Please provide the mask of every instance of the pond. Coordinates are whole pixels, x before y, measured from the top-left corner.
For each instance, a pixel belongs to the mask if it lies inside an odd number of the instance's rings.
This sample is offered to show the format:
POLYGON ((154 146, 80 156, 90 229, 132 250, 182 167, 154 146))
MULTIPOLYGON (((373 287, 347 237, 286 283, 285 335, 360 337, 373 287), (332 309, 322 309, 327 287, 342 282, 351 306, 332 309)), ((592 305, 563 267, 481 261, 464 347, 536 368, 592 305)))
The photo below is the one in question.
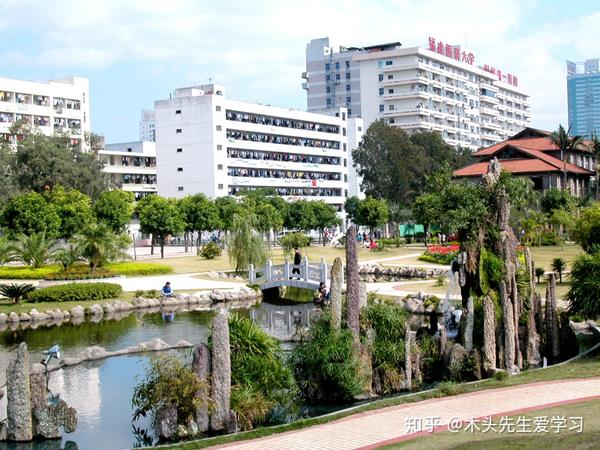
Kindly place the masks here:
MULTIPOLYGON (((149 354, 134 354, 85 363, 67 369, 51 372, 49 385, 53 392, 60 392, 62 398, 77 409, 79 422, 75 433, 65 435, 61 441, 35 442, 24 446, 0 442, 0 449, 24 449, 39 450, 68 448, 72 450, 79 449, 96 449, 129 448, 142 443, 134 432, 131 422, 131 396, 138 377, 144 374, 149 354), (107 432, 111 441, 107 443, 107 432)), ((102 320, 96 323, 88 321, 76 325, 68 322, 55 326, 0 331, 0 381, 3 385, 8 362, 14 358, 14 351, 19 343, 25 341, 28 346, 32 363, 41 361, 41 352, 56 344, 60 345, 63 357, 75 357, 88 346, 97 345, 111 351, 159 338, 170 344, 185 340, 193 344, 207 341, 209 326, 215 311, 169 311, 134 311, 118 320, 102 320)), ((284 342, 284 348, 291 349, 293 337, 299 325, 308 326, 317 312, 317 307, 311 303, 300 304, 279 301, 261 303, 248 308, 237 309, 236 312, 250 318, 268 333, 284 342)), ((421 316, 412 318, 413 329, 423 325, 427 318, 421 316)), ((0 419, 6 415, 6 396, 0 400, 0 419)), ((136 424, 142 428, 149 428, 148 423, 141 420, 136 424)), ((306 413, 312 415, 324 412, 317 408, 306 413)), ((188 356, 191 350, 178 350, 188 356)))

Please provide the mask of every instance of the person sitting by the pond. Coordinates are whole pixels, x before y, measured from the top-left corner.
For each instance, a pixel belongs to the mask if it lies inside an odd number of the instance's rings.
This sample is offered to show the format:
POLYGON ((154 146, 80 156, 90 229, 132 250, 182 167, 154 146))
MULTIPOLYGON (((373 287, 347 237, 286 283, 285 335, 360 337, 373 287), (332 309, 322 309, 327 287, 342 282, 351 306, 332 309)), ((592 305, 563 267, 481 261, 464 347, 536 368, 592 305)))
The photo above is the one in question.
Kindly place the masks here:
POLYGON ((372 239, 370 239, 369 245, 369 249, 371 249, 372 250, 377 248, 378 247, 376 242, 372 239))
POLYGON ((324 282, 320 282, 317 295, 316 302, 318 304, 327 304, 329 301, 329 293, 324 282))
POLYGON ((168 280, 165 285, 163 287, 161 291, 161 296, 166 297, 172 297, 174 294, 172 287, 171 289, 171 284, 168 280))

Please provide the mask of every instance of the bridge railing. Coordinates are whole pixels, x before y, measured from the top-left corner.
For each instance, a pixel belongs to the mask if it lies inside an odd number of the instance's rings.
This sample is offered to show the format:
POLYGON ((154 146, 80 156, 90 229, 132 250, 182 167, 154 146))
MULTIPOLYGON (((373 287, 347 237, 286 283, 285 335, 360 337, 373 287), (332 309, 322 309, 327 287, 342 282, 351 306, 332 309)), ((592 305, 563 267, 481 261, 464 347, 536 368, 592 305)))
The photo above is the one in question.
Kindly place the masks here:
POLYGON ((273 265, 271 260, 267 261, 264 267, 256 268, 252 265, 249 266, 249 280, 250 284, 263 284, 269 282, 288 280, 292 279, 309 283, 317 283, 324 282, 327 286, 329 278, 329 268, 323 257, 320 263, 311 264, 305 255, 300 265, 290 264, 286 257, 284 264, 273 265))

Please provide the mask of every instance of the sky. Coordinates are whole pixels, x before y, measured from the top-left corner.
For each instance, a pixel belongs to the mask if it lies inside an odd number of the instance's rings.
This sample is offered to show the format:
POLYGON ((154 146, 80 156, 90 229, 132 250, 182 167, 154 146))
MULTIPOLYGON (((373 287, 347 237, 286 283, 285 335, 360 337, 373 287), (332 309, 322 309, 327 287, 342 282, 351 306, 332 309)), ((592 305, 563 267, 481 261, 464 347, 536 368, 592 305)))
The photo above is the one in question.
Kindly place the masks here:
POLYGON ((477 64, 489 64, 518 76, 520 87, 531 94, 532 126, 550 130, 567 123, 566 60, 579 61, 600 56, 600 0, 446 0, 442 1, 428 0, 254 0, 250 1, 156 0, 0 0, 0 76, 38 81, 73 76, 89 77, 92 131, 105 136, 108 143, 138 140, 141 109, 152 109, 154 100, 167 98, 175 88, 212 81, 226 86, 226 95, 233 99, 306 109, 306 93, 301 87, 306 45, 313 38, 328 37, 336 45, 360 46, 399 41, 404 47, 426 46, 429 35, 446 43, 466 45, 474 52, 477 64))

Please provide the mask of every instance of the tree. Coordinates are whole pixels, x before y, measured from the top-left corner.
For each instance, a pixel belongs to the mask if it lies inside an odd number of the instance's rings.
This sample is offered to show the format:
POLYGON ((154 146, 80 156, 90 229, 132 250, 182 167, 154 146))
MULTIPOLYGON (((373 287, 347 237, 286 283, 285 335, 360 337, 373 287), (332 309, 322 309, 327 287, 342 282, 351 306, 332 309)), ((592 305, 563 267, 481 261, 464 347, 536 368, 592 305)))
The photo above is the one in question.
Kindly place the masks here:
POLYGON ((377 198, 382 198, 391 203, 395 203, 405 206, 410 206, 418 195, 424 192, 427 175, 437 171, 446 164, 451 168, 458 167, 464 163, 464 153, 458 154, 455 149, 443 141, 440 135, 435 132, 418 132, 410 135, 400 128, 388 125, 381 121, 377 121, 369 126, 359 146, 352 154, 358 174, 363 178, 362 186, 367 194, 377 198))
POLYGON ((265 264, 267 257, 267 250, 261 237, 257 230, 257 220, 255 215, 246 211, 242 211, 234 215, 231 233, 228 242, 228 253, 230 262, 234 265, 236 272, 247 270, 250 264, 259 267, 265 264))
POLYGON ((15 250, 14 245, 5 235, 0 238, 0 266, 1 266, 13 260, 15 250))
POLYGON ((600 244, 600 203, 597 202, 582 210, 580 215, 576 220, 572 232, 572 236, 577 243, 586 251, 590 251, 595 246, 600 244))
POLYGON ((562 258, 553 258, 551 266, 553 271, 557 273, 559 276, 559 282, 562 283, 562 274, 566 268, 567 265, 565 260, 562 258))
POLYGON ((389 214, 387 204, 385 200, 379 200, 372 197, 368 197, 361 201, 358 208, 359 224, 362 225, 368 226, 372 232, 375 227, 385 224, 387 222, 389 214))
POLYGON ((353 224, 358 224, 359 217, 358 210, 359 212, 359 207, 361 200, 356 195, 351 197, 347 198, 344 205, 344 209, 348 217, 353 224))
POLYGON ((120 233, 124 232, 126 227, 131 220, 134 210, 134 196, 132 192, 128 192, 120 189, 113 189, 115 190, 106 191, 101 194, 93 207, 93 210, 97 220, 108 225, 114 233, 120 233))
POLYGON ((98 268, 108 262, 126 258, 128 257, 126 250, 130 242, 129 237, 124 234, 115 234, 107 224, 103 223, 91 223, 82 229, 80 233, 74 236, 72 242, 75 252, 88 261, 92 273, 98 268))
POLYGON ((429 193, 417 197, 413 206, 412 211, 415 221, 424 225, 425 235, 425 245, 428 245, 428 233, 431 225, 438 223, 442 215, 441 204, 441 200, 440 196, 429 193))
POLYGON ((180 200, 180 207, 184 217, 185 225, 185 230, 189 232, 198 232, 197 245, 200 245, 202 231, 211 231, 217 229, 221 222, 219 216, 219 209, 214 202, 210 200, 202 193, 187 196, 180 200))
POLYGON ((569 211, 575 206, 575 198, 567 192, 556 189, 549 189, 544 194, 541 200, 541 209, 543 213, 550 216, 557 210, 562 210, 569 211))
POLYGON ((215 200, 215 204, 218 208, 220 224, 219 225, 219 229, 223 231, 230 231, 233 226, 233 219, 235 215, 240 211, 240 206, 234 197, 217 197, 215 200))
POLYGON ((76 189, 95 200, 107 187, 107 178, 102 165, 94 153, 82 151, 78 146, 71 145, 70 138, 65 136, 46 136, 38 133, 26 131, 22 140, 18 143, 12 168, 15 181, 20 190, 42 192, 57 185, 61 185, 66 189, 76 189))
MULTIPOLYGON (((597 320, 600 316, 600 252, 596 251, 591 254, 584 253, 579 256, 573 265, 570 275, 570 288, 565 298, 569 304, 568 310, 569 314, 576 314, 580 315, 585 319, 597 320)), ((597 251, 599 247, 594 247, 597 251)))
POLYGON ((594 130, 591 136, 591 142, 589 147, 595 159, 596 163, 594 168, 595 174, 595 199, 598 200, 600 199, 600 173, 599 169, 600 165, 600 139, 598 136, 596 131, 594 130))
POLYGON ((183 232, 185 224, 183 215, 178 207, 177 202, 173 199, 169 199, 156 195, 149 195, 140 200, 137 205, 137 209, 140 223, 140 228, 143 233, 152 234, 154 238, 159 240, 161 252, 161 258, 164 258, 164 245, 167 236, 173 236, 183 232))
POLYGON ((269 233, 272 230, 276 232, 283 228, 284 218, 282 213, 274 206, 270 203, 264 202, 256 205, 257 226, 257 230, 265 235, 267 241, 267 245, 270 247, 269 233))
POLYGON ((60 219, 60 226, 58 233, 58 238, 68 239, 75 235, 81 229, 92 223, 94 219, 92 211, 90 198, 86 195, 74 189, 65 190, 62 186, 57 186, 45 194, 48 203, 53 206, 60 219))
POLYGON ((537 282, 539 285, 540 281, 540 277, 542 277, 545 273, 545 269, 541 267, 536 267, 535 270, 535 275, 537 279, 537 282))
POLYGON ((4 297, 8 298, 13 301, 14 304, 20 304, 20 300, 36 289, 32 284, 14 283, 9 285, 3 284, 0 285, 0 294, 4 297))
POLYGON ((60 218, 53 205, 49 204, 41 194, 34 192, 29 192, 14 197, 9 200, 2 214, 2 227, 7 233, 12 234, 23 233, 27 235, 34 233, 43 233, 48 237, 55 237, 59 235, 60 218))
MULTIPOLYGON (((323 201, 313 201, 308 203, 312 210, 312 214, 314 218, 313 228, 318 228, 321 239, 322 239, 324 233, 324 229, 340 224, 340 220, 337 214, 335 207, 323 201)), ((322 244, 325 245, 324 239, 322 244)))
POLYGON ((57 248, 56 241, 47 237, 44 231, 37 233, 32 233, 28 236, 22 233, 21 233, 16 236, 15 247, 15 256, 25 264, 36 268, 40 268, 48 262, 52 260, 57 248))
POLYGON ((287 210, 287 214, 284 221, 285 228, 290 229, 310 230, 316 227, 316 220, 312 206, 308 200, 299 200, 290 204, 287 210))
POLYGON ((558 130, 552 133, 550 137, 551 141, 558 147, 561 153, 561 159, 563 162, 563 181, 561 187, 565 192, 567 184, 567 172, 566 168, 567 160, 567 155, 572 152, 583 143, 583 136, 576 136, 570 137, 570 127, 568 131, 560 124, 558 130))
POLYGON ((19 193, 19 190, 14 179, 14 174, 13 172, 15 155, 11 148, 6 144, 0 142, 0 210, 4 207, 5 203, 11 198, 19 193))

